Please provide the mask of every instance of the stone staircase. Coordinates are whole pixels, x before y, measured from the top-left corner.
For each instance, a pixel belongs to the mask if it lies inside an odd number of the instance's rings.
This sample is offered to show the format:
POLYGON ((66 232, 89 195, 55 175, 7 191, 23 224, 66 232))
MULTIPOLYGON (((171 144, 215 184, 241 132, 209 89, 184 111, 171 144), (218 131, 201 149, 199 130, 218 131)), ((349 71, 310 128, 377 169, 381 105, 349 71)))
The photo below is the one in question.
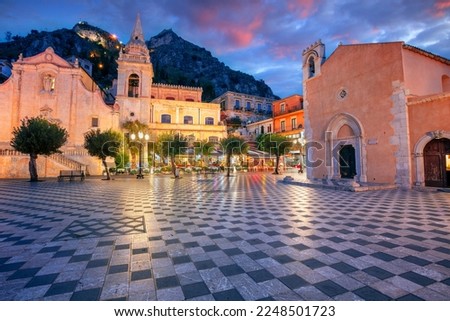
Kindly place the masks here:
POLYGON ((88 175, 87 171, 87 167, 86 165, 74 160, 67 157, 63 154, 53 154, 47 157, 57 163, 66 167, 73 170, 84 170, 88 175))

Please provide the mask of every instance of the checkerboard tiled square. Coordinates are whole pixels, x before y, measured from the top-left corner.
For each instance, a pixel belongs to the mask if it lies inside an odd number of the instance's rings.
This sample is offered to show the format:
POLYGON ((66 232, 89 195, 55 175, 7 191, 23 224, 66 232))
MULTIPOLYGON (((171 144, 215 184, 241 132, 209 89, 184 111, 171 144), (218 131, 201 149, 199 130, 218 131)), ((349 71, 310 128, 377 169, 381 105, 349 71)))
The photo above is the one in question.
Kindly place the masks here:
POLYGON ((229 178, 219 175, 206 179, 187 175, 178 181, 166 176, 150 176, 142 181, 118 176, 113 183, 92 178, 82 182, 57 182, 53 180, 42 182, 30 189, 29 183, 22 181, 0 181, 0 300, 135 300, 139 299, 164 300, 324 300, 450 300, 450 247, 449 228, 450 198, 446 193, 391 190, 358 194, 290 185, 278 184, 279 176, 249 172, 229 178))

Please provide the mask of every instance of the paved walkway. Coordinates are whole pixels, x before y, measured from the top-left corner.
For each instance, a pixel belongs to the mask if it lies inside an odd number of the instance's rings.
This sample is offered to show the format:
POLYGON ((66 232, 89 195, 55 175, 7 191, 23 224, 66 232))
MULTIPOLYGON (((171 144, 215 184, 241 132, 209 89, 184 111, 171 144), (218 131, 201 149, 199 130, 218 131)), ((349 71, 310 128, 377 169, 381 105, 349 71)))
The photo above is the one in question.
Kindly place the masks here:
POLYGON ((59 182, 52 180, 32 184, 26 181, 0 181, 0 300, 450 300, 450 197, 449 193, 404 191, 397 190, 356 193, 312 188, 278 183, 283 177, 269 174, 249 173, 227 178, 219 174, 211 176, 187 176, 177 180, 164 176, 147 177, 143 180, 117 176, 113 182, 91 179, 81 182, 59 182))

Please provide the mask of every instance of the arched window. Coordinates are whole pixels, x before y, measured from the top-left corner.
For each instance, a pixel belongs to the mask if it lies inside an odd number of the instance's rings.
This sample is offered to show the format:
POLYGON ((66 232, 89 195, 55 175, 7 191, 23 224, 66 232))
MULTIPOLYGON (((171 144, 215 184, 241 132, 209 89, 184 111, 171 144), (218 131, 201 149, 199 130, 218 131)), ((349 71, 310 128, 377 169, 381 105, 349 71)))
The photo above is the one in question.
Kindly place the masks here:
POLYGON ((161 123, 171 123, 171 115, 169 114, 162 114, 161 117, 161 123))
POLYGON ((131 74, 128 80, 128 97, 138 97, 139 95, 139 76, 136 74, 131 74))
POLYGON ((184 116, 184 124, 193 124, 193 117, 191 116, 184 116))
POLYGON ((314 57, 312 56, 310 56, 308 60, 309 77, 314 77, 315 75, 315 66, 314 57))
POLYGON ((261 125, 261 131, 260 129, 261 134, 264 134, 264 127, 265 126, 261 125))
POLYGON ((212 117, 206 117, 205 120, 205 125, 214 125, 214 118, 212 117))

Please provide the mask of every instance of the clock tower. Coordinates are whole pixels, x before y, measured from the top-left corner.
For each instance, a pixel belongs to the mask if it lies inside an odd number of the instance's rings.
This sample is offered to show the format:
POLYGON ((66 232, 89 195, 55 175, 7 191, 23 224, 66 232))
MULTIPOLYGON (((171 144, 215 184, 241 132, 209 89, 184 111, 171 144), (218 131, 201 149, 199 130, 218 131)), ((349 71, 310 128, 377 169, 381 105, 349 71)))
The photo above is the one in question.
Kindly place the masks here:
POLYGON ((140 17, 138 14, 130 39, 121 52, 117 61, 118 65, 118 74, 117 83, 116 102, 120 111, 120 124, 129 120, 133 121, 137 120, 145 124, 151 123, 151 92, 154 73, 152 64, 150 60, 150 52, 145 42, 140 17))

